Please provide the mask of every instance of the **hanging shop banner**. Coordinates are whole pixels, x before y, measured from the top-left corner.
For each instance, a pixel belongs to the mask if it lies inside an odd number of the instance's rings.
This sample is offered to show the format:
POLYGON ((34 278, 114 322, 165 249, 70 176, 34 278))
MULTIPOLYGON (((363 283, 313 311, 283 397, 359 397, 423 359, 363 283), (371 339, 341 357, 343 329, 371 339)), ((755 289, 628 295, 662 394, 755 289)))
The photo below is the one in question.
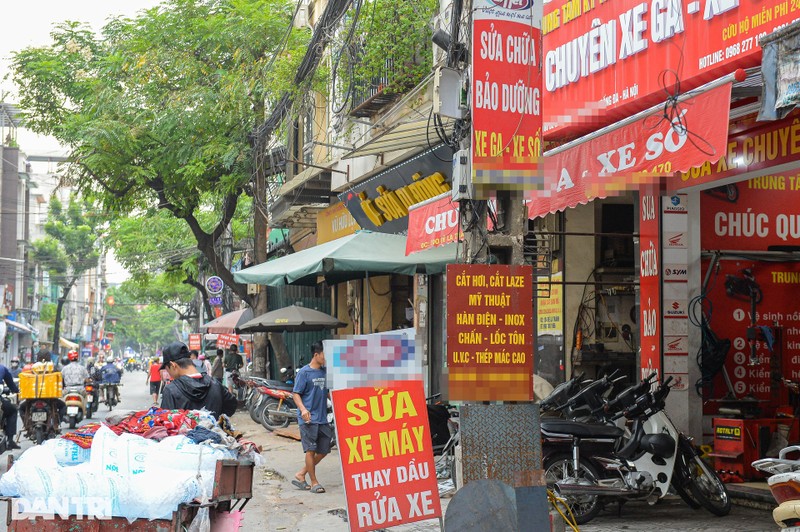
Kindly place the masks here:
POLYGON ((449 264, 447 268, 447 358, 449 390, 449 399, 460 401, 533 401, 533 273, 531 265, 485 265, 449 264))
POLYGON ((339 203, 318 213, 316 218, 317 230, 317 245, 337 239, 354 233, 361 228, 343 203, 339 203))
POLYGON ((373 231, 394 234, 404 233, 408 228, 408 209, 412 206, 451 190, 452 160, 453 156, 452 149, 444 144, 396 164, 392 164, 389 168, 366 180, 352 186, 338 196, 356 221, 360 228, 373 231))
POLYGON ((660 239, 661 199, 654 187, 640 193, 639 218, 640 280, 640 328, 640 344, 641 352, 640 367, 642 380, 653 373, 662 374, 661 318, 661 283, 660 268, 661 246, 660 239))
POLYGON ((188 346, 189 350, 193 350, 200 351, 202 348, 202 334, 189 334, 188 341, 188 346))
POLYGON ((543 97, 545 138, 560 138, 592 130, 635 113, 661 101, 665 90, 671 90, 677 82, 683 92, 742 68, 758 66, 761 56, 758 38, 800 17, 800 4, 789 0, 613 0, 554 0, 546 4, 542 26, 544 54, 544 93, 543 97))
POLYGON ((705 191, 701 195, 702 248, 708 250, 773 251, 797 247, 800 240, 800 173, 791 175, 770 175, 705 191))
POLYGON ((218 334, 216 341, 218 347, 227 348, 231 345, 239 345, 239 335, 235 334, 218 334))
POLYGON ((415 329, 411 328, 364 335, 349 335, 345 338, 323 341, 324 350, 328 366, 327 370, 328 388, 334 390, 356 387, 390 385, 393 381, 422 379, 423 372, 421 355, 422 351, 417 344, 415 329))
MULTIPOLYGON (((745 127, 729 137, 724 157, 715 163, 708 162, 694 167, 674 178, 673 188, 680 188, 705 184, 736 176, 746 179, 748 174, 764 171, 771 168, 775 168, 782 172, 800 169, 800 114, 794 114, 783 120, 772 122, 751 122, 751 127, 745 127)), ((800 181, 796 184, 787 177, 786 187, 795 186, 800 189, 800 181)))
POLYGON ((382 529, 408 523, 442 517, 425 396, 421 380, 395 382, 390 387, 372 388, 355 388, 332 391, 332 398, 348 513, 350 530, 354 532, 382 529))
POLYGON ((458 202, 453 202, 451 194, 447 193, 430 200, 414 206, 409 209, 408 230, 406 245, 406 255, 444 245, 461 240, 463 233, 460 226, 458 202))
POLYGON ((715 161, 724 156, 726 149, 731 84, 727 83, 719 87, 700 94, 677 105, 675 109, 677 116, 671 122, 656 115, 649 116, 546 158, 544 188, 530 193, 531 203, 529 214, 531 218, 538 217, 599 198, 618 195, 641 186, 657 184, 662 176, 689 169, 709 160, 715 161))
POLYGON ((538 326, 537 331, 538 335, 550 334, 553 335, 563 335, 563 322, 562 273, 558 272, 549 277, 538 277, 538 281, 537 290, 541 291, 547 290, 546 298, 541 296, 537 299, 537 316, 538 326))
POLYGON ((472 180, 476 193, 485 198, 494 190, 526 190, 542 186, 538 163, 541 153, 542 120, 541 107, 541 30, 542 0, 476 0, 473 4, 472 51, 472 144, 471 158, 472 180))

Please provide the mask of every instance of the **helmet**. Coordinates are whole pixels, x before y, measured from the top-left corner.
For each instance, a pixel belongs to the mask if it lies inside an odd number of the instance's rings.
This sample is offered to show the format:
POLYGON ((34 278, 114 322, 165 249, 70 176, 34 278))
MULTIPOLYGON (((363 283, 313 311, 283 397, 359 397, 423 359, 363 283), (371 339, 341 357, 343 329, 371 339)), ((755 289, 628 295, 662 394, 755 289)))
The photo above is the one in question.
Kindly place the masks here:
POLYGON ((203 354, 200 354, 198 357, 199 360, 205 360, 206 358, 207 357, 203 354))
POLYGON ((95 361, 93 357, 89 357, 86 362, 88 363, 86 364, 94 364, 95 361))
POLYGON ((77 361, 79 357, 79 356, 78 352, 73 350, 68 352, 67 357, 69 361, 77 361))

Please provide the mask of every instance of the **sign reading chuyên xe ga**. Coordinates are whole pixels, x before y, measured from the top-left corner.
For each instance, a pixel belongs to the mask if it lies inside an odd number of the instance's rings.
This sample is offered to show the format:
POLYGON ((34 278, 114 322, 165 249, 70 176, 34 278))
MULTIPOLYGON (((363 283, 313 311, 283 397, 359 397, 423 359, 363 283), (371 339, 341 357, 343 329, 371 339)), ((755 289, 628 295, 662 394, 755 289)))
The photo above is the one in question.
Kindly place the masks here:
POLYGON ((478 194, 485 198, 494 190, 525 190, 538 186, 538 162, 541 152, 542 119, 541 108, 541 46, 540 30, 543 0, 475 0, 473 4, 472 51, 472 144, 471 156, 473 184, 478 194))
POLYGON ((447 266, 447 355, 449 399, 463 401, 533 401, 533 271, 530 265, 482 265, 452 264, 447 266))
POLYGON ((348 511, 348 522, 352 532, 375 530, 413 522, 441 517, 441 510, 426 403, 422 381, 395 381, 391 386, 382 388, 355 388, 333 391, 332 397, 348 511))

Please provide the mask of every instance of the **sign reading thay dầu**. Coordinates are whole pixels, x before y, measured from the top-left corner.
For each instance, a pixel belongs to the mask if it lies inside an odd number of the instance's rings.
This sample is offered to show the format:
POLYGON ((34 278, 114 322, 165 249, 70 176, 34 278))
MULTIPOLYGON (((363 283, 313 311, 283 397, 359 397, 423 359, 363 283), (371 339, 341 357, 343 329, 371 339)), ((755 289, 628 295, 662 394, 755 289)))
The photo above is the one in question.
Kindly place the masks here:
POLYGON ((544 47, 544 91, 543 98, 545 137, 556 138, 592 130, 631 115, 663 100, 665 88, 670 89, 679 81, 681 93, 741 68, 758 66, 761 54, 758 38, 800 17, 800 4, 791 0, 552 0, 546 4, 542 24, 544 47))
POLYGON ((430 429, 422 381, 397 381, 383 388, 355 388, 333 391, 332 396, 348 512, 348 522, 351 532, 375 530, 440 517, 441 511, 430 429))
POLYGON ((472 51, 471 161, 473 184, 478 194, 485 198, 495 190, 527 190, 540 184, 538 164, 541 153, 542 116, 541 107, 540 27, 543 0, 475 0, 473 4, 472 51))

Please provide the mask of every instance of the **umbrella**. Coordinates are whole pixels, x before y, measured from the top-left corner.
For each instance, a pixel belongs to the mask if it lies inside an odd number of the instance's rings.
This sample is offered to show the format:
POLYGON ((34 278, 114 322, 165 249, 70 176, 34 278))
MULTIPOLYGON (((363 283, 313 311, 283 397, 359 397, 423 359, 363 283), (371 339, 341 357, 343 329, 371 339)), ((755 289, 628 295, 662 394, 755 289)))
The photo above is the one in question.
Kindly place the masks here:
POLYGON ((277 332, 288 331, 292 332, 315 331, 337 328, 347 326, 334 316, 312 309, 295 305, 286 307, 268 312, 237 327, 235 332, 277 332))
POLYGON ((245 323, 253 318, 253 311, 249 308, 228 313, 200 326, 200 329, 206 329, 208 333, 221 334, 230 334, 234 333, 234 329, 241 324, 245 323))

